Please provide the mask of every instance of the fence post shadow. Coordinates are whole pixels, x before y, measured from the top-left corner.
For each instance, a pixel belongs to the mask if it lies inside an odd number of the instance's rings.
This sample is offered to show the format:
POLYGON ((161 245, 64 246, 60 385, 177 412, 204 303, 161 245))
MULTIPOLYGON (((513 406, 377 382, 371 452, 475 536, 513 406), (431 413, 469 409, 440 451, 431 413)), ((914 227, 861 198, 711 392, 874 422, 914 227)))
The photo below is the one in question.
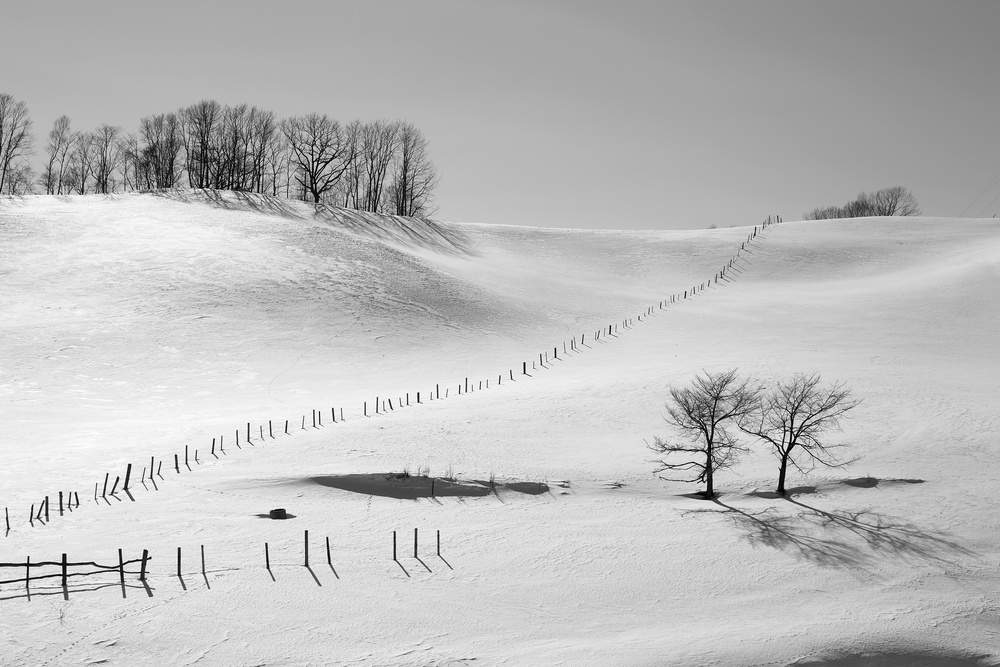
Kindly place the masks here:
POLYGON ((423 565, 428 572, 432 572, 432 571, 426 563, 420 558, 416 556, 414 558, 422 565, 423 565))
POLYGON ((306 565, 304 566, 306 568, 318 586, 322 587, 322 584, 310 566, 306 565))
POLYGON ((399 560, 398 560, 393 561, 397 563, 397 564, 407 577, 411 576, 409 573, 399 560))

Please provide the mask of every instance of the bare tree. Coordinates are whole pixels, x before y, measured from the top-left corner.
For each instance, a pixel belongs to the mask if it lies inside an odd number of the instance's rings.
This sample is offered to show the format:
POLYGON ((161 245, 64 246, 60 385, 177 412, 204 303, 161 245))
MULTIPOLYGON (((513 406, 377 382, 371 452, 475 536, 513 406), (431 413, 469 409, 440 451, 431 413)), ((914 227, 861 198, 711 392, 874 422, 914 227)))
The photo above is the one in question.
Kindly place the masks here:
MULTIPOLYGON (((32 132, 32 125, 27 106, 24 102, 16 100, 13 96, 7 93, 0 93, 0 192, 7 192, 11 190, 7 183, 9 177, 22 160, 33 153, 34 147, 34 136, 32 132)), ((23 179, 24 170, 18 168, 19 180, 23 179)))
POLYGON ((797 373, 790 379, 780 382, 763 396, 756 410, 741 417, 738 421, 741 430, 768 443, 779 462, 777 493, 783 497, 786 492, 785 484, 787 467, 790 462, 799 472, 807 472, 798 459, 803 459, 812 465, 837 467, 853 461, 838 461, 834 450, 843 445, 825 445, 820 438, 826 432, 839 427, 839 419, 861 402, 852 398, 850 390, 840 382, 827 387, 820 386, 821 377, 818 373, 805 374, 797 373))
POLYGON ((338 205, 345 207, 358 209, 362 208, 362 185, 364 181, 364 165, 361 156, 361 140, 363 124, 358 118, 345 125, 343 129, 343 141, 345 148, 345 171, 342 178, 339 182, 335 194, 338 205))
POLYGON ((214 144, 222 114, 222 106, 214 100, 204 100, 180 110, 179 114, 185 139, 186 168, 190 188, 207 188, 212 187, 211 175, 215 161, 215 149, 214 144))
POLYGON ((759 401, 760 386, 753 385, 749 378, 741 378, 735 369, 724 372, 709 372, 696 376, 690 388, 670 388, 671 401, 666 404, 668 415, 664 420, 678 431, 678 438, 676 442, 655 437, 653 444, 648 445, 651 450, 665 457, 657 461, 659 467, 653 472, 686 475, 682 478, 660 476, 667 481, 705 482, 706 488, 702 494, 706 499, 715 497, 714 476, 716 471, 728 468, 735 464, 738 455, 746 451, 740 444, 730 427, 752 413, 759 401))
POLYGON ((852 201, 842 206, 818 207, 802 215, 804 220, 811 220, 879 216, 915 216, 921 214, 920 208, 913 194, 907 189, 901 186, 895 186, 870 193, 862 192, 852 201))
POLYGON ((282 185, 287 183, 289 169, 288 169, 290 154, 286 140, 280 130, 271 134, 263 147, 262 191, 273 196, 278 196, 281 191, 282 185))
POLYGON ((34 171, 27 162, 19 161, 13 165, 8 171, 7 180, 3 190, 1 192, 5 194, 19 196, 33 193, 34 171))
POLYGON ((398 139, 398 123, 382 120, 363 124, 361 131, 361 159, 364 166, 364 176, 362 209, 371 212, 383 212, 386 208, 384 199, 385 183, 389 167, 396 150, 398 139))
POLYGON ((119 164, 120 155, 118 138, 121 132, 121 127, 104 124, 92 133, 93 141, 93 151, 92 166, 95 179, 95 192, 107 194, 115 191, 116 185, 113 175, 119 164))
POLYGON ((68 192, 75 189, 78 194, 86 194, 88 180, 94 171, 94 137, 92 133, 84 131, 77 133, 70 156, 70 165, 64 178, 65 184, 68 192))
POLYGON ((314 202, 319 203, 325 194, 334 188, 346 169, 351 156, 347 155, 340 124, 327 116, 313 113, 304 116, 292 117, 282 121, 281 126, 293 158, 296 180, 301 187, 302 193, 312 198, 314 202))
POLYGON ((182 176, 181 153, 184 143, 184 138, 181 123, 176 113, 168 113, 142 118, 140 122, 139 135, 143 143, 141 156, 135 156, 135 165, 144 164, 150 171, 149 183, 146 187, 159 188, 175 188, 182 176))
POLYGON ((62 174, 66 164, 68 154, 74 138, 70 125, 70 120, 68 116, 64 115, 56 119, 48 136, 48 142, 46 146, 47 160, 38 183, 45 188, 46 194, 61 194, 62 174))
POLYGON ((398 125, 398 148, 392 166, 392 179, 388 192, 394 214, 404 216, 419 216, 432 214, 431 205, 431 197, 438 180, 435 168, 428 155, 427 142, 418 128, 412 124, 403 122, 398 125))
POLYGON ((871 197, 872 215, 885 216, 917 216, 922 213, 915 197, 907 188, 899 185, 877 191, 871 197))

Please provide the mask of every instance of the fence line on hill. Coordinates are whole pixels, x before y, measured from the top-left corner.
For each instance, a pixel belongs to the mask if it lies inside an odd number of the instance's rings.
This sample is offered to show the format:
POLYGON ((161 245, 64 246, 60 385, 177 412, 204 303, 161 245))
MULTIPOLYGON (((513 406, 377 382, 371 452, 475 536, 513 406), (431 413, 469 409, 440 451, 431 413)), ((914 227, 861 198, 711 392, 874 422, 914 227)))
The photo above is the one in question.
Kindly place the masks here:
MULTIPOLYGON (((709 279, 666 297, 634 318, 626 318, 591 332, 593 341, 602 341, 632 327, 658 311, 696 296, 712 286, 733 281, 730 274, 737 270, 737 264, 748 245, 766 229, 783 221, 780 216, 769 216, 760 225, 756 225, 726 264, 709 279)), ((103 480, 95 482, 93 501, 99 504, 102 500, 109 504, 108 496, 120 501, 118 485, 124 479, 121 490, 133 503, 135 499, 130 490, 133 464, 128 463, 123 477, 117 474, 109 492, 110 473, 106 473, 103 480)), ((424 404, 418 391, 411 405, 410 392, 397 396, 395 406, 392 397, 375 396, 374 412, 369 412, 367 400, 363 402, 361 415, 366 417, 381 416, 412 405, 424 404)), ((587 332, 583 332, 578 343, 575 335, 568 341, 562 341, 563 358, 559 356, 559 345, 554 346, 551 359, 547 349, 531 362, 531 370, 551 368, 552 361, 562 361, 573 352, 582 352, 581 347, 586 345, 587 332)), ((143 466, 139 479, 145 490, 147 479, 157 490, 156 477, 165 482, 162 472, 163 460, 151 455, 148 470, 143 466)), ((47 494, 39 504, 37 514, 33 503, 29 512, 29 525, 34 527, 36 523, 46 526, 50 521, 50 500, 47 494)), ((64 516, 65 512, 80 507, 78 491, 70 491, 65 503, 63 492, 58 491, 58 516, 64 516)), ((191 454, 189 445, 184 445, 184 464, 188 471, 193 471, 191 461, 201 466, 198 448, 191 454)), ((272 420, 268 420, 266 438, 263 423, 259 424, 257 436, 260 442, 276 439, 272 420)), ((216 447, 216 437, 212 438, 210 455, 218 460, 217 451, 226 456, 224 435, 220 435, 216 447)), ((314 429, 323 428, 324 409, 312 409, 311 424, 314 429)), ((476 379, 471 386, 467 377, 457 385, 457 395, 476 392, 476 379)), ((439 382, 429 394, 431 401, 450 397, 450 385, 441 395, 441 386, 439 382)), ((337 421, 337 407, 330 407, 330 416, 333 424, 345 422, 344 410, 341 405, 337 421)), ((254 447, 252 423, 247 421, 244 443, 254 447)), ((168 463, 168 470, 173 467, 177 475, 182 473, 179 452, 174 452, 172 466, 168 463)), ((531 377, 526 361, 522 361, 522 367, 518 377, 531 377)), ((242 427, 235 429, 235 447, 242 449, 240 442, 242 427)), ((5 507, 6 535, 11 532, 9 509, 5 507)), ((510 381, 516 381, 514 368, 509 368, 506 375, 510 381)), ((285 419, 283 434, 290 435, 290 420, 285 419)), ((505 374, 500 372, 497 377, 496 387, 502 385, 505 374)), ((306 430, 307 415, 302 414, 301 430, 306 430)), ((478 380, 479 391, 484 389, 484 380, 478 380)), ((485 379, 485 389, 490 389, 490 379, 485 379)))

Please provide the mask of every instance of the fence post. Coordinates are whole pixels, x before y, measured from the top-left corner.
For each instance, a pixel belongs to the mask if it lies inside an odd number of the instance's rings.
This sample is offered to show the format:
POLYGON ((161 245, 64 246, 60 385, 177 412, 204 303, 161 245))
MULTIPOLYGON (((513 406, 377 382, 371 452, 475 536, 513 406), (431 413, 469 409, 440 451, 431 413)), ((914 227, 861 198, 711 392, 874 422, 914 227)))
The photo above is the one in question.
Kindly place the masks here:
POLYGON ((179 546, 177 549, 177 574, 178 578, 181 578, 182 562, 182 548, 179 546))
POLYGON ((59 502, 58 507, 60 516, 64 515, 63 514, 63 492, 59 490, 59 502))
POLYGON ((200 545, 201 561, 202 574, 207 578, 205 564, 205 552, 204 545, 200 545))
POLYGON ((393 560, 396 561, 397 559, 397 545, 396 532, 394 529, 393 534, 393 560))
POLYGON ((414 558, 418 558, 418 530, 416 527, 414 530, 414 558))
POLYGON ((143 548, 142 560, 141 564, 139 580, 141 581, 145 581, 146 569, 148 557, 148 550, 143 548))
POLYGON ((124 590, 125 583, 124 562, 122 549, 118 548, 119 566, 119 570, 121 585, 124 590))
POLYGON ((309 568, 309 549, 308 530, 304 530, 304 563, 305 567, 309 568))
POLYGON ((132 468, 132 463, 127 464, 127 468, 125 480, 123 488, 126 491, 128 491, 131 472, 132 468))
POLYGON ((326 550, 328 563, 332 568, 332 561, 329 536, 326 536, 326 550))
POLYGON ((64 588, 67 587, 67 553, 62 553, 62 561, 61 565, 62 577, 62 585, 64 588))
POLYGON ((265 542, 265 565, 267 570, 270 571, 269 553, 269 549, 268 544, 269 543, 265 542))
POLYGON ((437 544, 437 554, 440 558, 440 530, 437 530, 437 534, 436 538, 437 544))

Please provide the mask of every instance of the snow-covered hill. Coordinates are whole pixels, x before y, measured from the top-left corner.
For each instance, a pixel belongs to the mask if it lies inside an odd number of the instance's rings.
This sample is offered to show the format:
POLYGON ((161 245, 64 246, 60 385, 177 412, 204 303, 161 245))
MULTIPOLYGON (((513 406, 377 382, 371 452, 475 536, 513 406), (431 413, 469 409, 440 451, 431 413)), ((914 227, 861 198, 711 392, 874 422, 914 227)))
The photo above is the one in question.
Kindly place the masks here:
MULTIPOLYGON (((784 223, 770 227, 749 244, 726 281, 660 310, 659 303, 712 277, 746 240, 751 228, 646 232, 562 230, 406 220, 364 215, 245 194, 179 191, 153 194, 0 200, 0 422, 3 434, 0 499, 12 514, 0 561, 75 559, 110 563, 148 549, 153 556, 148 591, 131 575, 124 599, 116 576, 81 578, 68 588, 37 582, 27 602, 23 584, 0 585, 8 645, 0 655, 9 664, 110 664, 677 665, 866 664, 859 654, 896 656, 890 664, 994 664, 1000 661, 998 518, 1000 227, 994 220, 886 219, 784 223), (791 486, 816 488, 786 501, 752 493, 774 485, 775 463, 763 449, 718 478, 719 504, 685 497, 697 487, 656 480, 644 441, 667 433, 661 417, 668 384, 686 384, 698 370, 732 367, 767 378, 813 370, 848 383, 863 401, 837 438, 863 459, 849 468, 793 477, 791 486), (314 480, 421 468, 467 480, 512 482, 495 494, 409 499, 359 493, 314 480), (148 465, 164 459, 163 477, 95 502, 94 485, 148 465), (28 507, 60 491, 79 491, 81 506, 44 524, 27 522, 28 507), (257 516, 283 506, 295 519, 275 522, 257 516), (313 570, 302 567, 304 530, 309 530, 313 570), (216 437, 225 437, 225 455, 208 454, 216 437), (412 558, 412 529, 420 528, 419 560, 412 558), (595 342, 593 332, 610 324, 619 331, 595 342), (176 577, 176 548, 184 550, 183 579, 176 577), (523 481, 547 484, 548 493, 530 493, 523 481), (398 531, 400 561, 391 560, 393 530, 398 531), (205 545, 208 576, 203 578, 197 553, 205 545), (273 578, 263 566, 267 541, 273 578)), ((23 575, 0 567, 0 580, 23 575)))

